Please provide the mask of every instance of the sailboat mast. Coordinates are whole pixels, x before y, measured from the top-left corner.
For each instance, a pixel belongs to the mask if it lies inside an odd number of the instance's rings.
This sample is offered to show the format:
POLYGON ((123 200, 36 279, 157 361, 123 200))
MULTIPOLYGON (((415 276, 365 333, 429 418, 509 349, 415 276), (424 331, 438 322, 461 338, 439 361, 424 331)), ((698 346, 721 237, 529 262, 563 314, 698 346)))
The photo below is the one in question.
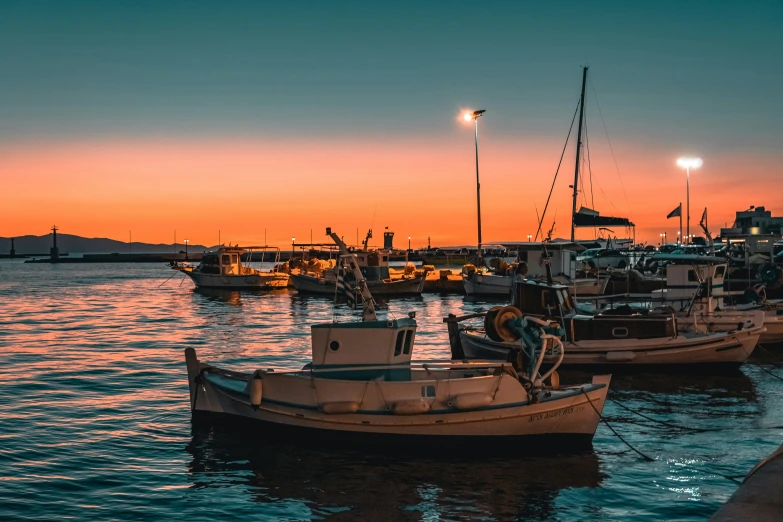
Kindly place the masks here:
POLYGON ((571 241, 575 241, 575 218, 577 211, 578 184, 579 180, 580 155, 582 143, 582 132, 584 112, 584 107, 586 80, 588 67, 583 67, 583 78, 580 101, 580 108, 576 154, 575 173, 574 177, 573 192, 572 222, 571 227, 571 241))

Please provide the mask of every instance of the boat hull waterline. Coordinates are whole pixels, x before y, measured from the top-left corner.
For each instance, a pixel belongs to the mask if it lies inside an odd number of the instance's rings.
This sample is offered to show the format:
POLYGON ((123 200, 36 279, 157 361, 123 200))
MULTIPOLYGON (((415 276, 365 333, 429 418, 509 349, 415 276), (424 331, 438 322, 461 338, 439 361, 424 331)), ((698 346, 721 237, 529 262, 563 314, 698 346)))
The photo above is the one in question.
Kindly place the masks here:
MULTIPOLYGON (((221 371, 199 362, 193 349, 188 348, 186 352, 192 411, 221 413, 253 419, 287 427, 351 434, 409 436, 408 440, 457 439, 504 439, 548 435, 579 440, 591 439, 595 433, 606 398, 610 375, 595 376, 591 385, 559 388, 538 402, 527 400, 516 403, 470 407, 461 409, 448 405, 448 386, 438 385, 437 381, 390 382, 368 385, 366 381, 342 381, 313 377, 307 372, 264 374, 264 398, 258 406, 251 405, 248 389, 255 375, 221 371), (395 414, 391 405, 395 394, 405 394, 405 389, 438 386, 438 397, 431 398, 434 405, 443 402, 442 407, 433 407, 425 412, 395 414), (325 402, 323 396, 319 399, 316 391, 320 383, 325 391, 330 386, 334 397, 347 393, 360 402, 358 409, 350 407, 351 401, 341 400, 325 402), (267 389, 273 397, 282 389, 288 390, 282 397, 266 399, 267 389), (375 401, 389 402, 386 408, 373 408, 375 401)), ((485 382, 474 382, 470 386, 504 386, 494 381, 504 381, 509 389, 520 384, 509 375, 490 376, 485 382)))
MULTIPOLYGON (((755 328, 750 330, 731 333, 720 333, 690 337, 682 335, 665 339, 632 339, 621 342, 614 340, 581 341, 574 343, 566 343, 566 349, 563 361, 563 366, 580 365, 600 366, 671 365, 724 364, 741 365, 748 359, 757 344, 764 328, 755 328)), ((506 360, 510 349, 520 347, 519 343, 494 341, 486 337, 481 330, 460 330, 460 341, 466 358, 473 359, 506 360)), ((552 357, 545 357, 545 362, 553 362, 552 357)))
POLYGON ((195 271, 183 272, 190 277, 198 288, 246 289, 264 289, 287 288, 289 277, 287 273, 277 272, 261 273, 241 275, 230 275, 206 274, 195 271))

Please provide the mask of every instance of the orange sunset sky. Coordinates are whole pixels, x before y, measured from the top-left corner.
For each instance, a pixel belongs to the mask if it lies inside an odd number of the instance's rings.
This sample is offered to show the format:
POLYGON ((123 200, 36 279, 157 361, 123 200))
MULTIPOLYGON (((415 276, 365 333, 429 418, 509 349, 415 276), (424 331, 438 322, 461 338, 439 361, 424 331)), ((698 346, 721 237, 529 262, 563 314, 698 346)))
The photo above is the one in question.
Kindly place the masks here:
MULTIPOLYGON (((259 244, 289 245, 292 239, 320 242, 328 225, 353 242, 372 226, 378 245, 385 226, 396 233, 395 246, 404 247, 410 235, 412 246, 476 244, 475 166, 472 125, 457 118, 466 109, 487 109, 479 124, 483 241, 524 240, 536 231, 536 212, 543 209, 579 94, 582 65, 590 65, 586 103, 592 188, 586 162, 579 204, 635 221, 637 242, 658 243, 661 231, 674 240, 679 221, 665 216, 685 199, 685 172, 675 164, 680 155, 699 155, 705 164, 691 175, 691 230, 701 234, 697 223, 706 206, 712 233, 733 222, 735 212, 756 204, 783 215, 781 73, 773 64, 779 62, 781 7, 768 1, 744 10, 730 3, 661 3, 654 12, 633 8, 567 15, 564 8, 520 6, 513 3, 374 6, 349 2, 338 6, 247 6, 243 9, 214 6, 104 6, 77 13, 55 3, 43 7, 16 3, 0 12, 0 106, 0 236, 44 235, 55 223, 63 233, 128 240, 170 244, 175 237, 208 246, 223 242, 259 244)), ((555 221, 555 237, 569 237, 575 150, 572 134, 544 226, 555 221)), ((577 238, 594 238, 593 229, 580 229, 577 238)), ((630 237, 633 232, 617 228, 617 237, 630 237)))

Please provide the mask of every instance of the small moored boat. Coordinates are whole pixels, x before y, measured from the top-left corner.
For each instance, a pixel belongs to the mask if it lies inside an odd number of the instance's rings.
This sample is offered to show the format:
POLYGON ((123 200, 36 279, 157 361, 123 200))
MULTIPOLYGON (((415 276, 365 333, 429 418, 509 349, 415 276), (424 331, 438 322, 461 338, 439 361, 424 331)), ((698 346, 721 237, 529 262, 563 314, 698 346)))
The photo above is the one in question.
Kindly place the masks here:
MULTIPOLYGON (((512 306, 494 308, 485 315, 484 328, 463 327, 458 329, 459 349, 466 358, 506 360, 510 350, 521 347, 522 341, 517 333, 502 327, 503 318, 509 315, 520 316, 524 313, 556 321, 563 326, 561 334, 566 341, 563 365, 630 366, 672 365, 677 366, 713 365, 738 366, 747 360, 765 329, 759 324, 752 324, 747 328, 740 322, 732 331, 702 332, 678 332, 677 318, 672 314, 642 315, 582 315, 578 313, 566 286, 522 280, 514 282, 512 306)), ((451 317, 447 320, 453 323, 460 319, 451 317)), ((553 357, 547 356, 546 361, 552 361, 553 357)))
MULTIPOLYGON (((275 270, 267 271, 258 270, 250 266, 250 263, 254 249, 260 250, 263 257, 268 247, 251 247, 241 248, 237 246, 221 246, 217 251, 204 254, 199 265, 191 270, 181 270, 193 280, 196 286, 200 288, 245 289, 267 289, 284 288, 288 285, 289 274, 275 270), (246 262, 241 261, 243 256, 247 258, 246 262)), ((279 249, 276 249, 276 267, 279 260, 279 249)))

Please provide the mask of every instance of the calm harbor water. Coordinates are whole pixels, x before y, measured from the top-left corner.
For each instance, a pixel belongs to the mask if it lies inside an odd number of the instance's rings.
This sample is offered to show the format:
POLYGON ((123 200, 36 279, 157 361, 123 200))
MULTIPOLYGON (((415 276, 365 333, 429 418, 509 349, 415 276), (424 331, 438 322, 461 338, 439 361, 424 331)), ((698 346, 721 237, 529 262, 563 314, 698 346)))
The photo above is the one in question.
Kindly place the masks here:
MULTIPOLYGON (((473 453, 434 458, 378 455, 265 442, 246 424, 224 426, 214 422, 191 422, 183 349, 194 346, 202 359, 236 369, 299 367, 309 360, 309 324, 352 314, 343 304, 335 309, 328 299, 281 291, 264 294, 196 291, 178 275, 162 285, 172 271, 161 265, 32 265, 4 259, 0 263, 0 520, 80 519, 335 519, 624 520, 705 520, 735 491, 737 485, 723 476, 741 476, 783 441, 783 383, 761 370, 760 365, 783 376, 783 357, 763 353, 732 376, 652 375, 615 376, 609 397, 664 422, 706 430, 697 432, 650 424, 610 402, 604 411, 612 427, 655 462, 644 462, 601 424, 590 452, 556 457, 486 457, 479 446, 473 453)), ((456 296, 429 295, 391 301, 389 310, 399 316, 416 309, 420 326, 415 355, 418 360, 449 357, 444 315, 486 309, 487 303, 456 296)))

